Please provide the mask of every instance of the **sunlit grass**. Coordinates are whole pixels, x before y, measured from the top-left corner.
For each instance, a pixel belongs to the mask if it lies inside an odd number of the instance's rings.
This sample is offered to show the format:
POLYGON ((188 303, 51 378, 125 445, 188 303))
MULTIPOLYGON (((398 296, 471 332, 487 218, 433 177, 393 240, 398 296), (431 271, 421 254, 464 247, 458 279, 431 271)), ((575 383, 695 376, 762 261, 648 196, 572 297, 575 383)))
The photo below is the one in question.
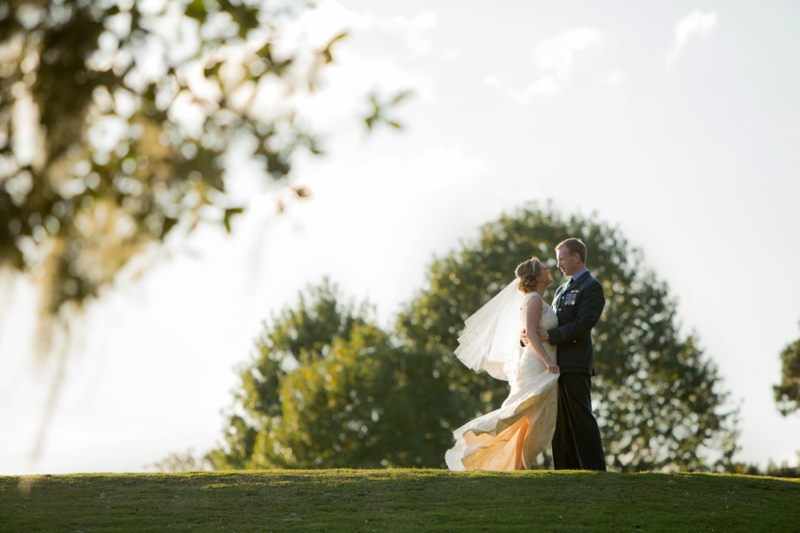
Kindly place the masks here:
POLYGON ((105 531, 173 531, 281 532, 482 531, 647 531, 700 532, 800 531, 800 480, 710 474, 627 474, 547 471, 454 473, 441 470, 325 470, 309 471, 213 472, 174 474, 85 474, 23 478, 0 476, 0 532, 45 531, 94 532, 105 531))

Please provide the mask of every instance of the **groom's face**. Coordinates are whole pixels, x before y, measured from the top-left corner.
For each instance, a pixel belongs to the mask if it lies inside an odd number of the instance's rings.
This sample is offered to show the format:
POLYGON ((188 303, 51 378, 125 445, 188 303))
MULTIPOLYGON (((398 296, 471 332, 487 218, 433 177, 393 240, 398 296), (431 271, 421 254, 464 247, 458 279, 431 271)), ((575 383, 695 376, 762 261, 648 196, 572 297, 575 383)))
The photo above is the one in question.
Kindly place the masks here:
POLYGON ((571 276, 576 272, 580 257, 577 253, 573 253, 565 246, 557 251, 558 266, 559 268, 565 276, 571 276))

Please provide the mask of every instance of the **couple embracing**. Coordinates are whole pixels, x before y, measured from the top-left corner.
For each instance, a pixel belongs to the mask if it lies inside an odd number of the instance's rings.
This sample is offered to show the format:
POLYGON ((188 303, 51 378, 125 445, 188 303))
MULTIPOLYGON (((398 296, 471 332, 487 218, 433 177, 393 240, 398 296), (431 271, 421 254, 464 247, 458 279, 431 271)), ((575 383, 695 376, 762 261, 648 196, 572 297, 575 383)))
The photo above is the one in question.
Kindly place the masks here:
POLYGON ((590 390, 594 355, 590 332, 600 318, 605 304, 602 286, 586 269, 586 247, 580 239, 570 238, 555 246, 559 269, 571 279, 556 290, 552 306, 543 301, 544 292, 553 280, 547 267, 535 257, 516 266, 516 279, 467 320, 455 354, 470 369, 487 371, 491 376, 510 382, 510 393, 500 408, 473 420, 453 432, 457 443, 445 455, 447 466, 453 470, 517 470, 530 468, 538 455, 551 445, 555 469, 607 470, 598 425, 592 413, 590 390))

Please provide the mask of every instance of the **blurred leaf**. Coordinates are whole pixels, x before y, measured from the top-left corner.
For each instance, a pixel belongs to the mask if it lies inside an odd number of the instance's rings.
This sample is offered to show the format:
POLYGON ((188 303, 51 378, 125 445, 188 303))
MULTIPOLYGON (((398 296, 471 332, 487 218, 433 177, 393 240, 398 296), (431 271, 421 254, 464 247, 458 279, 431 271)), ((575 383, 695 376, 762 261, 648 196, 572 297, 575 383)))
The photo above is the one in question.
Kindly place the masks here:
POLYGON ((188 17, 195 19, 201 22, 205 21, 208 14, 204 0, 192 0, 191 2, 187 3, 185 12, 188 17))
POLYGON ((204 76, 207 78, 217 77, 219 74, 219 70, 223 62, 213 62, 212 64, 204 68, 204 76))
POLYGON ((414 91, 408 90, 404 90, 399 92, 392 98, 391 103, 392 105, 396 105, 400 103, 404 100, 412 96, 414 91))
POLYGON ((233 216, 241 214, 244 212, 244 208, 229 208, 224 211, 223 223, 228 233, 231 233, 231 220, 233 216))
POLYGON ((311 192, 310 189, 304 186, 293 186, 292 189, 295 194, 298 198, 307 198, 311 196, 311 192))
POLYGON ((384 102, 377 94, 373 93, 368 96, 368 101, 371 108, 371 112, 364 120, 368 130, 372 130, 377 124, 384 123, 393 128, 398 129, 402 129, 402 125, 397 121, 386 116, 392 109, 414 94, 409 90, 403 90, 388 98, 384 102))
POLYGON ((347 32, 344 32, 331 39, 324 49, 320 52, 322 55, 324 60, 324 64, 328 64, 333 61, 332 46, 337 42, 343 39, 347 36, 347 32))
POLYGON ((178 221, 178 219, 169 217, 164 217, 162 234, 162 238, 167 234, 178 221))

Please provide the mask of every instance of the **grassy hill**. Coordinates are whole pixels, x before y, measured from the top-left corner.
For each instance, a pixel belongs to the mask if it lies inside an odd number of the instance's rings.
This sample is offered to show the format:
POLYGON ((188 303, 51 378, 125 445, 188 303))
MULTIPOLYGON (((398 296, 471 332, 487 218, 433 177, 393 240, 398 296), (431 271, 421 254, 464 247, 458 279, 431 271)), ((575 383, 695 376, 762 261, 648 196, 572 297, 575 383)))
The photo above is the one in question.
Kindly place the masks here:
POLYGON ((345 531, 354 533, 424 531, 444 532, 523 531, 571 532, 800 532, 800 480, 708 474, 629 474, 543 471, 455 473, 439 470, 324 470, 156 474, 89 474, 25 477, 0 477, 0 533, 53 531, 86 533, 124 531, 206 532, 310 532, 345 531))

